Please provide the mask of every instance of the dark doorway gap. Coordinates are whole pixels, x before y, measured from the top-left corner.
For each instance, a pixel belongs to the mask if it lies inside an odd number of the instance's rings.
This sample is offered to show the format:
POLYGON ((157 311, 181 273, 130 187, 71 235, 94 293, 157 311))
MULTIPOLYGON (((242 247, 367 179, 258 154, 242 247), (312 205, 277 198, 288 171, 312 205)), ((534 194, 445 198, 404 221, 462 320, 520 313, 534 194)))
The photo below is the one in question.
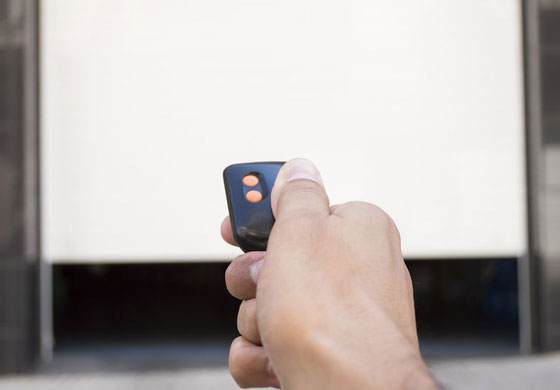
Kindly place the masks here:
MULTIPOLYGON (((228 294, 223 278, 228 263, 158 263, 53 265, 55 349, 90 346, 204 343, 228 343, 237 335, 236 320, 239 301, 228 294)), ((518 347, 517 264, 515 259, 471 259, 425 260, 406 261, 414 283, 416 311, 419 332, 425 353, 440 356, 461 354, 461 344, 470 351, 474 345, 487 346, 488 351, 478 351, 484 354, 495 352, 500 354, 500 350, 516 351, 518 347)))

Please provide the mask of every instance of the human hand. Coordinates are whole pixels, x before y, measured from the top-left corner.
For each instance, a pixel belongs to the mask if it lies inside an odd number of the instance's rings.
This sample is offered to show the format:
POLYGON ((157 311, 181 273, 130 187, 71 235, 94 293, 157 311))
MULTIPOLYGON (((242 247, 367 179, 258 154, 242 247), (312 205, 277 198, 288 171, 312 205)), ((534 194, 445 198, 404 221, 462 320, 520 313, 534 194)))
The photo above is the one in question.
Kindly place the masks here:
MULTIPOLYGON (((271 202, 276 221, 271 233, 266 252, 250 252, 236 258, 226 271, 226 284, 231 294, 242 300, 238 317, 238 328, 241 335, 233 342, 230 352, 230 371, 240 387, 281 387, 287 389, 437 389, 419 353, 411 280, 401 254, 399 233, 391 218, 378 207, 364 202, 352 202, 330 207, 319 172, 308 160, 294 159, 285 164, 279 173, 271 195, 271 202)), ((222 224, 222 237, 235 246, 228 217, 222 224)))

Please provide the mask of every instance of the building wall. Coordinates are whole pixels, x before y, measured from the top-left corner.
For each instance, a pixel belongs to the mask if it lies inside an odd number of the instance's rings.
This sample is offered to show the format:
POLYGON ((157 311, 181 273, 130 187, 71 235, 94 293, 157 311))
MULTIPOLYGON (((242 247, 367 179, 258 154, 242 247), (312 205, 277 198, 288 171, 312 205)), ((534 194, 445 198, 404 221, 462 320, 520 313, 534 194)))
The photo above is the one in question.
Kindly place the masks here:
POLYGON ((38 198, 37 153, 38 149, 36 119, 37 110, 36 15, 36 2, 31 0, 21 1, 0 0, 0 374, 18 372, 29 368, 35 361, 39 352, 39 310, 38 285, 39 275, 38 198))
POLYGON ((560 0, 534 0, 527 3, 528 15, 528 67, 529 81, 528 85, 529 151, 531 218, 531 251, 536 282, 534 292, 538 317, 538 347, 545 349, 560 349, 560 310, 557 303, 557 298, 560 291, 560 122, 560 77, 558 71, 560 64, 560 0))

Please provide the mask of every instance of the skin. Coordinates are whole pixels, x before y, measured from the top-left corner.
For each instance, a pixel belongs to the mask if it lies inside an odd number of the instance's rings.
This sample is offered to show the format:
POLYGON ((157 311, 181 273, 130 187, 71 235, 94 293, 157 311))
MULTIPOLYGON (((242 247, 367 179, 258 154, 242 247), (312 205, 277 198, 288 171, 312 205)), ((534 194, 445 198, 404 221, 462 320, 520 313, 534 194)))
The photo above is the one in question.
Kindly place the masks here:
MULTIPOLYGON (((391 218, 377 206, 362 202, 351 202, 331 207, 319 173, 311 161, 296 159, 286 163, 280 171, 271 195, 272 208, 276 219, 266 252, 250 252, 235 258, 226 272, 226 285, 231 294, 242 300, 238 316, 238 328, 241 335, 232 342, 229 363, 231 374, 240 387, 278 387, 286 390, 313 389, 432 389, 438 388, 420 355, 416 330, 412 284, 401 253, 399 232, 391 218)), ((225 242, 236 246, 227 217, 220 228, 225 242)))

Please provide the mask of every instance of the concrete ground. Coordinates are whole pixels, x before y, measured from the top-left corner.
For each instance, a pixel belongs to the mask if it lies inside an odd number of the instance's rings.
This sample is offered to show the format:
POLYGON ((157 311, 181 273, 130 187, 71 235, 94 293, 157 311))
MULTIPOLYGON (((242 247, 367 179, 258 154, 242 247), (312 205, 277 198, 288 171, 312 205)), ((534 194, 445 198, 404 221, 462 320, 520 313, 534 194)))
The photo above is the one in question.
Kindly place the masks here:
MULTIPOLYGON (((187 354, 183 348, 159 350, 155 348, 146 349, 130 348, 121 348, 118 352, 101 350, 73 351, 64 351, 56 354, 52 362, 38 368, 35 372, 25 375, 0 377, 0 390, 176 390, 224 390, 237 389, 226 368, 227 350, 226 346, 189 347, 187 354)), ((542 390, 560 390, 560 353, 544 355, 473 358, 433 359, 428 361, 431 370, 446 390, 525 390, 529 389, 542 390)))
POLYGON ((429 367, 444 388, 450 390, 496 390, 500 389, 509 390, 560 390, 560 353, 556 354, 518 357, 486 358, 473 358, 461 360, 435 361, 429 363, 429 367))

